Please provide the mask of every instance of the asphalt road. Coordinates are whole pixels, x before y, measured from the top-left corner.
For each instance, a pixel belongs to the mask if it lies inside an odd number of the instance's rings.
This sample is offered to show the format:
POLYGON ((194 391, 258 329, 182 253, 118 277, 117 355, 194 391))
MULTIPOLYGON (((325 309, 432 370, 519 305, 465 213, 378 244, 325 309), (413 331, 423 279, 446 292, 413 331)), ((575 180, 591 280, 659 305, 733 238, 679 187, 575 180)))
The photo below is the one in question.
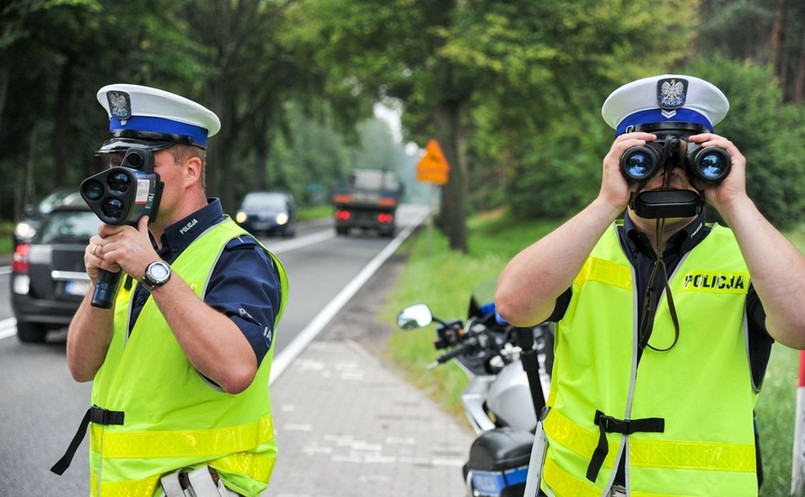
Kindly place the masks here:
MULTIPOLYGON (((65 364, 65 331, 51 332, 46 344, 21 344, 14 335, 14 322, 8 302, 8 268, 0 268, 0 421, 0 497, 24 496, 55 497, 89 495, 86 439, 79 450, 71 466, 61 478, 49 472, 49 468, 63 453, 89 404, 90 384, 78 384, 70 377, 65 364)), ((303 225, 295 238, 286 240, 265 239, 267 246, 278 255, 287 269, 290 285, 290 295, 277 337, 272 382, 293 362, 294 357, 326 326, 329 321, 393 251, 400 239, 381 238, 371 234, 358 234, 348 237, 336 237, 329 221, 303 225)), ((426 210, 418 206, 400 206, 398 218, 403 235, 407 232, 406 227, 421 222, 426 210)))

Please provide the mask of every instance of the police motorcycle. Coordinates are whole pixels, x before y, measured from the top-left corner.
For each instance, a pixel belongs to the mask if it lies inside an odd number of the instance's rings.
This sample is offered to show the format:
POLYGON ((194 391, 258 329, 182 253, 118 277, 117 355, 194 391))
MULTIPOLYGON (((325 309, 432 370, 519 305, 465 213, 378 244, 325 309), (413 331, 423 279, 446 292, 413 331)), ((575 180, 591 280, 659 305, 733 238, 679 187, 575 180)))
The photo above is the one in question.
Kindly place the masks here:
POLYGON ((402 310, 397 317, 398 326, 403 330, 421 329, 435 322, 434 348, 443 352, 428 368, 432 369, 453 360, 471 379, 462 393, 463 410, 477 435, 470 448, 468 461, 463 465, 463 474, 470 497, 506 497, 523 495, 537 420, 536 414, 545 406, 544 393, 548 391, 553 358, 553 326, 545 324, 527 328, 517 328, 500 319, 495 312, 493 300, 495 281, 480 283, 472 293, 467 319, 446 321, 434 316, 427 304, 416 304, 402 310))

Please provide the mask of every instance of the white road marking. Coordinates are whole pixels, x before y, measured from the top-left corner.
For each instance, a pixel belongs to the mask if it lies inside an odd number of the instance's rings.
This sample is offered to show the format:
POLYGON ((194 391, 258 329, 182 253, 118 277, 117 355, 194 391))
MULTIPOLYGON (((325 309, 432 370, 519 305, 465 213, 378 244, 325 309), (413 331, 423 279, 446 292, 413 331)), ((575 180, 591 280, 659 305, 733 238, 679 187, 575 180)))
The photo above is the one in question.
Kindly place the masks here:
POLYGON ((0 321, 0 339, 7 338, 16 335, 16 319, 12 317, 0 321))
POLYGON ((420 223, 418 222, 404 228, 379 254, 375 256, 353 280, 348 283, 340 293, 335 296, 324 308, 280 353, 275 356, 273 360, 269 385, 276 381, 297 356, 307 347, 341 309, 397 249, 420 223))

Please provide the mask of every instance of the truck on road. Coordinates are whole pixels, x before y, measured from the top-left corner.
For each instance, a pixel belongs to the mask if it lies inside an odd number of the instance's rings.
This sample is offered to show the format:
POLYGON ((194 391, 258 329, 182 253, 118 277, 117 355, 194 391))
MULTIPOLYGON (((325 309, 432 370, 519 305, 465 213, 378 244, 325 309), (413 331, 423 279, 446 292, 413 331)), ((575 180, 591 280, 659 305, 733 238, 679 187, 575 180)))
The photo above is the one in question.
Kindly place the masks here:
POLYGON ((353 228, 376 231, 380 236, 393 237, 396 229, 396 211, 401 191, 400 183, 396 174, 392 171, 379 169, 352 169, 343 183, 333 194, 335 225, 337 235, 348 235, 353 228))

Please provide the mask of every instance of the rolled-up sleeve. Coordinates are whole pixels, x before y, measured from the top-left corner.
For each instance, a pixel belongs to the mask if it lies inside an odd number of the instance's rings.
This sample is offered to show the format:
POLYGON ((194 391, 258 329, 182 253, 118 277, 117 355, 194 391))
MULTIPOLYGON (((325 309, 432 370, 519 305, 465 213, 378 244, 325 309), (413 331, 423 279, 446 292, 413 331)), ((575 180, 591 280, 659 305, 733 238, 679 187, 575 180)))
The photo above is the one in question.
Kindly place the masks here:
POLYGON ((270 349, 274 338, 274 323, 280 305, 281 289, 278 273, 273 261, 251 237, 242 237, 228 242, 214 269, 204 299, 207 304, 228 316, 238 327, 250 343, 254 351, 259 365, 270 349))

